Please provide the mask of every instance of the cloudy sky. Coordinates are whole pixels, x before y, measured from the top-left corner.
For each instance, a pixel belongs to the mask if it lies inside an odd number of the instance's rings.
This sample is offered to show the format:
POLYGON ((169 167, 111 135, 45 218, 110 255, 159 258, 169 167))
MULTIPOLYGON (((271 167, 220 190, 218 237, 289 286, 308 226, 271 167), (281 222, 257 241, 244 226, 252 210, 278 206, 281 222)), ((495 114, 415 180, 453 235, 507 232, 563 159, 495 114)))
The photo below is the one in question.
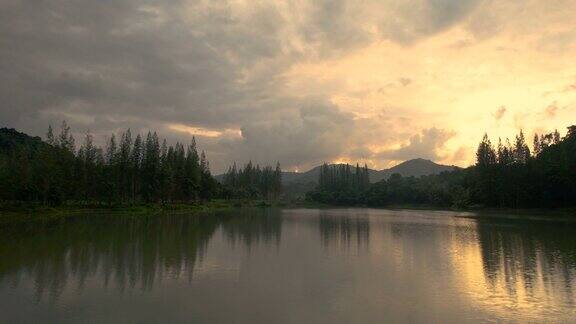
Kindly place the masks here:
POLYGON ((304 170, 323 161, 362 161, 374 168, 385 168, 407 159, 421 157, 444 163, 465 166, 473 161, 474 148, 486 130, 492 138, 512 136, 521 128, 529 135, 558 128, 563 135, 566 126, 576 123, 576 0, 567 0, 229 0, 38 0, 0 0, 0 124, 42 137, 48 125, 66 119, 80 138, 88 130, 103 142, 108 135, 130 127, 134 133, 154 130, 171 141, 188 141, 195 134, 201 148, 205 149, 216 174, 232 161, 270 163, 279 160, 286 170, 304 170))

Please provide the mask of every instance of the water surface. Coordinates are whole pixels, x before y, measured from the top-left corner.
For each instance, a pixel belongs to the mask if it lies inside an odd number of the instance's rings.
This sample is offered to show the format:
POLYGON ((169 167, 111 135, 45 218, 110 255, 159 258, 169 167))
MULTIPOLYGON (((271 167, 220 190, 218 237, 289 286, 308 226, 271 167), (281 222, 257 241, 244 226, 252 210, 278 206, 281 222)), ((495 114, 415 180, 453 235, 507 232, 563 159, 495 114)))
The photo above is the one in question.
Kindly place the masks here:
POLYGON ((142 216, 98 215, 78 217, 56 224, 37 226, 22 231, 0 232, 0 322, 124 322, 157 323, 180 322, 230 323, 361 323, 402 322, 430 323, 495 322, 576 322, 574 286, 576 282, 576 224, 558 222, 496 218, 468 218, 471 214, 431 211, 402 211, 362 209, 307 210, 238 210, 202 215, 168 215, 142 216))

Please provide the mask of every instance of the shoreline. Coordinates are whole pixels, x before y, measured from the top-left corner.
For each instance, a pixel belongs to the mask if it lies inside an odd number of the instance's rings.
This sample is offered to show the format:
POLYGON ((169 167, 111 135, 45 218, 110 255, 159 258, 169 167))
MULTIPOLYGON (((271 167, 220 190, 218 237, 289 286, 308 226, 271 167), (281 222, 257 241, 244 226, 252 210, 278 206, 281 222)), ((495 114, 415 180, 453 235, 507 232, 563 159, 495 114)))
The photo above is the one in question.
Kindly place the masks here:
POLYGON ((576 208, 538 208, 530 209, 524 208, 520 209, 510 208, 464 208, 458 209, 434 206, 420 205, 361 206, 330 205, 311 202, 297 202, 254 200, 211 200, 213 201, 190 203, 176 203, 164 204, 160 203, 125 205, 114 205, 66 204, 54 207, 42 205, 26 204, 6 204, 0 205, 0 226, 15 223, 43 220, 58 220, 92 213, 131 214, 137 215, 141 214, 172 213, 198 213, 240 208, 269 208, 292 209, 345 209, 360 208, 391 210, 412 210, 457 212, 472 213, 468 215, 457 217, 478 219, 483 218, 500 218, 526 220, 576 220, 576 208))
POLYGON ((304 208, 332 208, 332 206, 304 202, 299 203, 280 201, 256 200, 226 200, 216 199, 211 201, 190 203, 171 203, 167 204, 159 203, 150 203, 119 205, 104 205, 82 204, 69 203, 58 206, 50 206, 39 204, 0 203, 0 226, 39 220, 51 220, 64 219, 70 217, 91 214, 107 213, 114 214, 123 214, 146 215, 161 213, 197 213, 226 210, 240 208, 283 208, 287 209, 304 208))

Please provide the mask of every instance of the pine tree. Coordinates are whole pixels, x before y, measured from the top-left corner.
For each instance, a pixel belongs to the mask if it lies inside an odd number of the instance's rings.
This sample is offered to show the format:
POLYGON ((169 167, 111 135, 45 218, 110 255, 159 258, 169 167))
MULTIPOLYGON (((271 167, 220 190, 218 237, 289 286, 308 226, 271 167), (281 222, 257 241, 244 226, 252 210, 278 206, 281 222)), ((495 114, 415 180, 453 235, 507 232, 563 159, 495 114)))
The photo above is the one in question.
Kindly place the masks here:
MULTIPOLYGON (((560 135, 558 131, 559 130, 555 130, 553 134, 553 144, 557 144, 559 143, 561 139, 560 140, 560 135)), ((567 137, 570 137, 571 133, 572 133, 573 129, 571 130, 570 126, 569 128, 568 126, 569 131, 568 132, 567 137)), ((572 127, 574 127, 573 125, 572 127)))
POLYGON ((200 159, 200 195, 202 199, 211 199, 214 194, 216 190, 216 184, 211 174, 208 159, 207 161, 206 155, 204 151, 202 151, 200 159))
POLYGON ((75 141, 70 128, 64 120, 61 125, 61 130, 56 142, 56 146, 62 151, 56 156, 59 172, 59 176, 57 180, 57 187, 60 188, 60 194, 63 200, 69 199, 76 195, 75 187, 78 185, 75 173, 75 141))
POLYGON ((127 129, 121 136, 120 145, 118 151, 118 178, 119 183, 118 185, 122 201, 125 202, 129 199, 130 193, 131 183, 131 161, 132 139, 131 130, 127 129))
POLYGON ((225 175, 223 180, 225 196, 229 197, 246 198, 263 198, 267 199, 276 198, 282 193, 282 171, 279 163, 277 163, 275 168, 268 166, 260 167, 260 165, 253 166, 251 160, 242 168, 237 168, 236 163, 229 167, 225 175))
POLYGON ((534 157, 538 156, 540 154, 541 150, 540 138, 537 133, 534 134, 533 145, 533 151, 534 157))
POLYGON ((506 143, 504 146, 500 138, 499 140, 497 155, 497 161, 499 165, 509 165, 513 163, 514 161, 512 150, 510 142, 508 138, 506 138, 506 143))
POLYGON ((143 164, 143 171, 144 195, 146 202, 154 202, 158 201, 159 195, 159 181, 160 159, 160 153, 159 142, 157 134, 148 132, 145 147, 145 152, 143 164))
POLYGON ((116 135, 112 134, 109 140, 106 148, 105 159, 105 171, 106 169, 105 176, 103 180, 105 184, 104 188, 106 193, 107 199, 108 204, 110 205, 117 200, 118 194, 118 150, 116 142, 115 136, 116 135))
POLYGON ((477 159, 476 166, 484 167, 495 164, 496 160, 496 155, 487 134, 485 134, 481 142, 478 147, 476 155, 477 159))
POLYGON ((369 174, 369 170, 367 166, 367 164, 364 164, 363 170, 362 183, 361 190, 367 190, 370 184, 369 174))
POLYGON ((168 145, 166 139, 164 139, 160 148, 160 168, 159 172, 160 186, 159 190, 160 194, 160 200, 165 203, 170 201, 171 199, 169 191, 171 175, 170 168, 170 163, 168 159, 168 145))
POLYGON ((141 185, 141 167, 143 155, 143 143, 142 138, 139 133, 135 138, 130 157, 130 167, 131 189, 132 201, 136 202, 141 191, 140 187, 141 185))
POLYGON ((274 196, 277 197, 282 193, 282 174, 281 167, 279 162, 277 162, 273 178, 273 188, 274 196))
POLYGON ((48 144, 52 146, 56 146, 57 144, 53 131, 52 127, 50 124, 47 132, 46 139, 46 140, 48 144))
POLYGON ((91 198, 95 198, 96 194, 94 183, 95 181, 99 181, 98 176, 97 163, 98 149, 94 146, 93 137, 90 133, 86 133, 84 142, 80 148, 78 153, 81 166, 81 184, 82 198, 86 203, 91 198))
MULTIPOLYGON (((160 147, 157 133, 148 133, 144 144, 139 134, 133 142, 130 129, 121 134, 119 144, 116 137, 113 133, 106 144, 105 151, 95 146, 93 136, 87 133, 82 144, 76 152, 75 141, 70 128, 64 120, 59 136, 55 137, 51 125, 48 129, 45 144, 36 139, 28 139, 15 131, 0 129, 0 143, 11 151, 6 155, 0 150, 0 199, 20 199, 55 204, 67 201, 76 201, 84 203, 138 202, 141 196, 146 202, 170 202, 176 197, 182 201, 196 200, 201 194, 203 199, 209 199, 215 195, 217 186, 211 175, 208 161, 204 152, 200 160, 197 152, 194 138, 185 153, 184 147, 178 143, 173 148, 164 140, 160 147), (8 134, 8 140, 5 145, 4 134, 8 134), (21 136, 23 140, 13 136, 21 136)), ((267 168, 265 177, 258 167, 256 173, 250 172, 251 179, 272 179, 272 168, 267 168)), ((270 180, 265 180, 266 191, 270 192, 270 180)))
POLYGON ((514 149, 514 159, 516 163, 524 164, 529 160, 530 156, 530 151, 527 144, 526 144, 523 132, 522 133, 522 129, 519 134, 516 138, 514 149))
MULTIPOLYGON (((58 138, 57 143, 61 148, 71 153, 75 153, 75 141, 70 129, 71 128, 67 125, 66 121, 63 121, 61 125, 61 132, 58 138)), ((49 127, 49 134, 51 130, 49 127)))
MULTIPOLYGON (((196 141, 194 137, 193 137, 190 145, 188 146, 184 163, 184 177, 186 180, 186 191, 186 200, 196 200, 199 194, 199 190, 201 186, 202 171, 203 171, 202 167, 208 169, 207 161, 203 161, 207 165, 201 166, 200 163, 199 158, 196 146, 196 141)), ((206 159, 205 154, 203 159, 206 159)))
POLYGON ((105 159, 106 157, 106 163, 110 166, 115 166, 117 161, 117 146, 115 136, 116 135, 112 134, 108 142, 108 144, 106 150, 106 154, 105 159))

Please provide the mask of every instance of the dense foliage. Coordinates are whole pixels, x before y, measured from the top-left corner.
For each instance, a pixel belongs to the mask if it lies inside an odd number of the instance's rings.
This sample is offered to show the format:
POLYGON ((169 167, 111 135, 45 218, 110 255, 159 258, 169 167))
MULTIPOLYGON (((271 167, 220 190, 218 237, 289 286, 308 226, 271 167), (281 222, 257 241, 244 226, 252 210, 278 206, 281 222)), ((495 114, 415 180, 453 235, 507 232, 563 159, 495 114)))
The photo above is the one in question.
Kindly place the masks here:
MULTIPOLYGON (((218 195, 224 198, 278 198, 282 191, 282 176, 279 163, 275 168, 255 166, 250 163, 239 169, 234 164, 225 175, 220 186, 211 175, 208 162, 204 153, 198 154, 194 138, 187 146, 179 143, 170 147, 165 140, 161 143, 156 133, 133 137, 129 129, 116 138, 113 134, 104 149, 96 146, 91 135, 87 134, 78 149, 69 127, 64 123, 56 136, 50 127, 44 142, 39 137, 31 137, 11 129, 0 129, 0 200, 58 204, 64 202, 75 202, 85 204, 101 204, 155 202, 188 202, 211 198, 218 195)), ((576 207, 576 126, 571 126, 563 139, 558 132, 535 135, 531 151, 522 132, 512 140, 499 140, 495 148, 486 134, 476 150, 476 164, 469 168, 422 177, 403 177, 398 174, 374 184, 369 183, 367 166, 333 165, 324 164, 321 168, 318 187, 307 194, 307 199, 330 204, 379 206, 404 205, 514 207, 576 207)))
POLYGON ((329 165, 325 163, 321 167, 317 189, 307 194, 308 199, 325 203, 338 204, 353 204, 362 200, 363 193, 370 187, 368 168, 367 166, 361 167, 357 164, 355 169, 348 164, 329 165))
POLYGON ((266 198, 264 199, 278 198, 282 190, 282 174, 280 164, 277 162, 275 169, 270 166, 266 166, 262 168, 258 165, 254 166, 250 161, 243 168, 237 169, 236 163, 228 169, 223 178, 223 186, 222 193, 225 198, 266 198))
POLYGON ((478 149, 476 166, 470 170, 468 185, 472 201, 486 206, 521 207, 563 207, 576 205, 576 126, 570 126, 566 135, 562 140, 558 132, 540 136, 536 135, 534 141, 534 149, 531 153, 521 132, 516 138, 512 146, 507 139, 505 146, 500 140, 496 150, 491 144, 486 135, 478 149))
POLYGON ((367 188, 354 191, 342 191, 340 184, 319 185, 317 189, 307 195, 307 199, 327 203, 349 205, 359 204, 374 206, 405 205, 409 204, 451 207, 477 206, 522 208, 537 207, 576 207, 576 126, 571 126, 563 139, 558 132, 535 136, 533 143, 534 148, 531 153, 522 132, 515 137, 513 145, 507 138, 503 143, 500 139, 496 149, 486 134, 478 147, 476 154, 477 162, 473 167, 418 178, 412 177, 404 177, 394 173, 390 178, 371 185, 367 188))
POLYGON ((59 135, 55 135, 50 126, 45 142, 10 129, 0 129, 0 200, 15 201, 30 201, 57 204, 67 201, 73 201, 87 204, 98 203, 175 202, 185 202, 211 198, 217 192, 217 184, 210 173, 209 164, 204 153, 198 154, 194 138, 188 146, 178 143, 174 146, 168 146, 165 140, 161 143, 156 133, 149 133, 144 137, 138 135, 134 138, 129 130, 121 134, 119 142, 113 134, 104 149, 95 146, 92 135, 87 134, 80 148, 76 151, 75 140, 67 124, 63 121, 59 135))

